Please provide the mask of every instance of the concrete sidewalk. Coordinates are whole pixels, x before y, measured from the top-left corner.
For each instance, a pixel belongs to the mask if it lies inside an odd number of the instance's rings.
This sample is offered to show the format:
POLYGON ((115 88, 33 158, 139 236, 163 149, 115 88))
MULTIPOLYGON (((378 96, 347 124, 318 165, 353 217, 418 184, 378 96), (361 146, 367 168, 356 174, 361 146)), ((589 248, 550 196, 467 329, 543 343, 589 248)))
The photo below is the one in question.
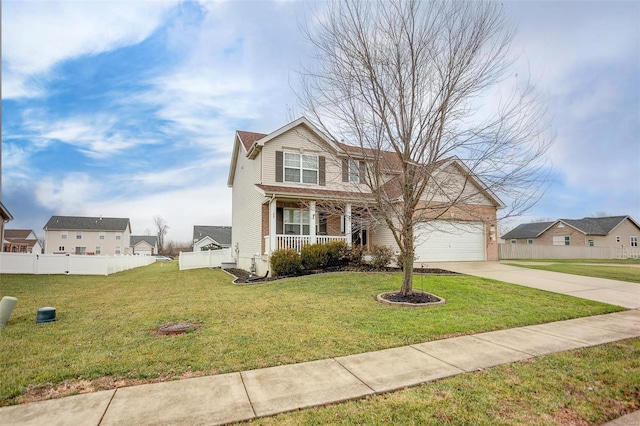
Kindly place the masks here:
MULTIPOLYGON (((610 314, 491 332, 336 358, 220 375, 129 387, 21 405, 0 408, 0 425, 157 425, 162 424, 215 425, 247 420, 293 410, 354 399, 416 385, 433 380, 551 353, 596 345, 640 336, 640 311, 632 310, 610 314)), ((631 423, 639 418, 637 414, 628 418, 631 423)))
POLYGON ((447 270, 477 276, 530 287, 624 307, 630 309, 640 309, 640 284, 607 279, 552 272, 508 265, 498 262, 445 262, 432 265, 447 270))

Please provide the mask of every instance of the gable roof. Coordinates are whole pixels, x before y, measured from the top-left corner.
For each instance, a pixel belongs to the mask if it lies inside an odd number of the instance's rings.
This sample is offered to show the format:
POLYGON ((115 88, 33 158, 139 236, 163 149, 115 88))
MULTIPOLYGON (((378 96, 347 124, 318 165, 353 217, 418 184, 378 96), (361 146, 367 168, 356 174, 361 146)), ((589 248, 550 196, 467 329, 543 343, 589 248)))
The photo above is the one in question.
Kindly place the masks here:
POLYGON ((591 218, 587 217, 575 220, 571 219, 559 219, 563 222, 579 230, 588 235, 607 235, 624 220, 628 218, 637 226, 639 225, 628 216, 613 216, 609 217, 603 217, 591 218))
POLYGON ((508 232, 501 237, 504 239, 513 239, 536 238, 556 222, 537 222, 533 223, 521 224, 512 230, 508 232))
POLYGON ((147 235, 141 236, 135 236, 131 235, 130 238, 130 246, 134 246, 141 242, 145 242, 151 246, 154 247, 158 246, 157 245, 157 236, 151 236, 147 235))
POLYGON ((34 230, 26 229, 5 229, 5 239, 27 239, 31 233, 36 233, 32 231, 34 230))
POLYGON ((580 219, 561 219, 551 222, 546 222, 522 224, 505 234, 502 238, 507 239, 537 238, 541 234, 549 228, 558 223, 562 222, 587 235, 607 235, 613 231, 619 224, 628 219, 640 229, 640 226, 629 216, 612 216, 610 217, 601 217, 591 218, 587 217, 580 219))
POLYGON ((232 228, 229 226, 199 226, 195 225, 193 232, 193 238, 194 242, 200 241, 204 238, 208 237, 217 243, 221 245, 231 245, 231 236, 232 228))
POLYGON ((236 132, 239 139, 242 143, 247 152, 255 142, 264 137, 268 134, 259 133, 244 131, 238 131, 236 132))
POLYGON ((83 230, 106 231, 125 231, 130 228, 130 222, 128 218, 114 218, 92 217, 60 216, 52 216, 43 229, 48 230, 83 230))

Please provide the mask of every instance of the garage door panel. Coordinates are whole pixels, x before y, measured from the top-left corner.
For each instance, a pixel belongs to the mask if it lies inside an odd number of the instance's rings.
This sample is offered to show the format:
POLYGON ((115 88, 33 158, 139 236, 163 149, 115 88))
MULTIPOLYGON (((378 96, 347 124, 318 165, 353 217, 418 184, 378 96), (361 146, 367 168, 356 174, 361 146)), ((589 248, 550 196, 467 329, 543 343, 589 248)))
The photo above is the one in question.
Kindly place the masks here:
POLYGON ((457 261, 481 261, 485 260, 484 228, 482 223, 466 222, 433 221, 420 224, 415 227, 416 245, 415 251, 418 262, 457 261))

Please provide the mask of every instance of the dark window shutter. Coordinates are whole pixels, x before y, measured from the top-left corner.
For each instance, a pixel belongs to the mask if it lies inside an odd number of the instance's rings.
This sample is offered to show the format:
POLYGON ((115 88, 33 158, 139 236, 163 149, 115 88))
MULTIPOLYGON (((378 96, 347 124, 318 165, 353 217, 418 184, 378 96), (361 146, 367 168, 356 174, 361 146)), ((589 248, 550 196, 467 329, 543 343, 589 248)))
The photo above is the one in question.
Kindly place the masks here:
POLYGON ((276 211, 276 234, 283 234, 284 232, 284 219, 283 208, 277 208, 276 211))
POLYGON ((276 182, 283 182, 283 152, 281 151, 276 151, 276 182))
POLYGON ((326 170, 325 165, 326 161, 324 156, 320 156, 319 159, 319 185, 324 186, 326 185, 326 170))
POLYGON ((348 182, 349 180, 349 160, 347 159, 343 159, 342 162, 342 182, 348 182))
POLYGON ((361 183, 365 182, 365 172, 366 174, 365 167, 365 163, 364 161, 360 161, 359 164, 359 182, 361 183))

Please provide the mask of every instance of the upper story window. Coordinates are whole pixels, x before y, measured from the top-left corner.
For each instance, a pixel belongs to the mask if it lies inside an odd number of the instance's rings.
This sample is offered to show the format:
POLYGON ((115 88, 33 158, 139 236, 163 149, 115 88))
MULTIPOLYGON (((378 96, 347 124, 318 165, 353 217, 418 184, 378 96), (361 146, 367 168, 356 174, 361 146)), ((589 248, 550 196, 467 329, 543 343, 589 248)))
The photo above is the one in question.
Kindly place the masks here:
POLYGON ((104 240, 105 238, 105 232, 100 232, 99 234, 99 238, 100 240, 104 240))
POLYGON ((360 161, 354 160, 349 160, 349 182, 352 183, 360 183, 360 161))
POLYGON ((319 169, 318 164, 318 155, 313 155, 303 154, 284 152, 284 181, 287 182, 318 184, 318 173, 319 169))
POLYGON ((511 244, 517 244, 517 240, 515 239, 511 239, 511 244))
POLYGON ((82 231, 77 231, 76 234, 76 239, 82 239, 82 231))
POLYGON ((595 246, 595 241, 591 239, 589 240, 588 241, 588 246, 593 247, 595 246))
POLYGON ((532 245, 533 243, 533 239, 528 239, 527 242, 527 244, 532 245))
POLYGON ((616 243, 620 243, 621 241, 621 240, 620 236, 616 236, 615 239, 616 243))
POLYGON ((631 236, 630 239, 630 246, 633 247, 638 247, 638 237, 636 236, 631 236))
POLYGON ((116 232, 115 237, 116 240, 121 240, 122 238, 122 233, 120 232, 116 232))
POLYGON ((61 234, 61 239, 66 239, 68 238, 68 234, 67 231, 62 231, 61 234))

